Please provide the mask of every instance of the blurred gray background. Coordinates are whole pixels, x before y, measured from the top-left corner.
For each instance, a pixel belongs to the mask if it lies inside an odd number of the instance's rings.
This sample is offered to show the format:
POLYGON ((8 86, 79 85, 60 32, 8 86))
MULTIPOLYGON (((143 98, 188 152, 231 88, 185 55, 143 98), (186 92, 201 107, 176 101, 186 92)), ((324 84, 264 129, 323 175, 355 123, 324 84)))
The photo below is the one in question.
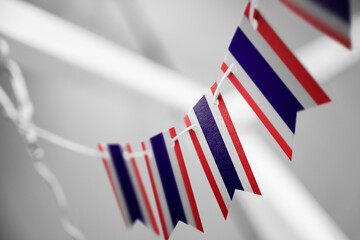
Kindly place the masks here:
MULTIPOLYGON (((35 124, 72 140, 95 148, 98 142, 131 142, 137 150, 140 142, 172 126, 183 128, 182 118, 206 89, 222 77, 220 67, 241 15, 242 0, 173 1, 117 0, 65 0, 61 1, 39 0, 20 1, 0 0, 0 36, 8 41, 11 48, 11 56, 21 65, 35 109, 35 124), (167 94, 173 91, 177 99, 167 101, 167 94), (48 50, 47 46, 58 46, 59 51, 48 50), (173 86, 180 83, 183 88, 167 88, 173 86), (140 76, 144 77, 136 80, 133 75, 140 76), (131 71, 126 66, 134 67, 131 71)), ((171 239, 345 239, 360 239, 360 179, 359 175, 360 165, 360 127, 359 92, 360 56, 358 47, 350 52, 318 32, 286 9, 277 0, 259 2, 259 8, 278 33, 320 83, 331 99, 332 103, 298 113, 293 161, 289 161, 245 102, 229 83, 225 84, 223 94, 263 195, 261 197, 241 192, 236 192, 227 221, 223 220, 187 135, 180 139, 185 149, 184 154, 205 231, 204 235, 193 228, 180 223, 172 234, 171 239)), ((0 239, 14 240, 57 239, 69 239, 62 229, 58 217, 58 210, 50 191, 34 170, 26 150, 26 144, 12 125, 1 116, 0 124, 0 239)), ((40 145, 45 149, 47 163, 62 183, 70 205, 69 214, 72 221, 90 239, 163 239, 139 223, 129 230, 125 228, 100 159, 88 157, 64 149, 42 140, 40 145)), ((8 73, 1 72, 0 85, 11 94, 8 73)), ((353 23, 354 38, 360 28, 357 17, 353 23)), ((358 16, 356 8, 359 1, 353 1, 354 16, 358 16)), ((151 192, 149 183, 145 180, 147 192, 151 192)))

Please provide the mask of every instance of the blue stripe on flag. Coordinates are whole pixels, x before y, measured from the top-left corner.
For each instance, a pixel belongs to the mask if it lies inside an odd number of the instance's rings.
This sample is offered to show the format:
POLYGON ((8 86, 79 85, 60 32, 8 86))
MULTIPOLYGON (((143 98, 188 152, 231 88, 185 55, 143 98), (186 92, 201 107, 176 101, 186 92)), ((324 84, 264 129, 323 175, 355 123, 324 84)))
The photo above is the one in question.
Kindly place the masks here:
POLYGON ((152 146, 160 176, 166 198, 170 212, 171 218, 174 227, 178 221, 182 221, 187 224, 187 222, 177 186, 175 178, 172 168, 170 160, 163 135, 161 133, 149 139, 152 146))
POLYGON ((329 11, 333 14, 340 18, 347 23, 350 23, 350 4, 349 0, 309 0, 329 11))
POLYGON ((246 72, 254 83, 277 112, 294 134, 295 132, 296 115, 298 111, 303 109, 302 105, 298 101, 262 56, 241 30, 240 28, 237 28, 236 32, 229 47, 229 50, 238 62, 246 72))
POLYGON ((226 187, 230 198, 232 198, 235 191, 235 189, 244 190, 227 149, 220 132, 218 128, 215 120, 208 105, 208 104, 206 99, 204 95, 199 101, 193 108, 196 116, 198 120, 207 142, 226 187))
POLYGON ((137 219, 144 221, 137 198, 136 197, 134 188, 132 184, 128 170, 126 166, 125 159, 123 158, 122 151, 119 145, 115 144, 108 145, 110 153, 114 163, 116 172, 123 191, 127 207, 128 207, 131 219, 133 224, 137 219))

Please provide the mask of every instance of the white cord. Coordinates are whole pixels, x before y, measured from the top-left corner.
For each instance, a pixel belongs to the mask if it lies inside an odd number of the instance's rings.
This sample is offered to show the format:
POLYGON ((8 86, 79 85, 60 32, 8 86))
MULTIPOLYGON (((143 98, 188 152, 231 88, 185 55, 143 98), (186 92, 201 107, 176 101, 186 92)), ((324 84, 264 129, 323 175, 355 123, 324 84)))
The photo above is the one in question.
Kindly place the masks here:
POLYGON ((258 1, 260 0, 250 0, 250 9, 249 20, 254 30, 256 30, 258 26, 258 24, 257 19, 256 21, 254 14, 255 16, 255 10, 258 5, 258 1))
POLYGON ((1 86, 0 87, 0 102, 3 107, 5 111, 6 116, 11 120, 14 121, 16 121, 18 116, 17 117, 18 113, 14 106, 12 102, 1 86))
POLYGON ((196 125, 193 124, 183 130, 173 138, 171 140, 171 146, 173 147, 175 146, 175 142, 177 141, 179 137, 190 130, 195 128, 196 125))
POLYGON ((34 128, 37 132, 39 137, 40 137, 54 144, 78 153, 92 157, 101 158, 103 155, 97 149, 88 147, 84 145, 71 141, 55 134, 39 127, 34 125, 33 126, 34 128))
POLYGON ((150 159, 152 156, 152 152, 148 150, 144 150, 146 151, 133 152, 129 153, 128 151, 124 151, 123 154, 124 158, 128 160, 130 160, 132 158, 143 158, 146 154, 150 159))
POLYGON ((218 97, 220 93, 221 88, 224 81, 228 76, 231 72, 235 72, 231 70, 234 68, 234 64, 232 63, 231 63, 228 68, 225 72, 220 81, 218 85, 214 94, 213 100, 213 104, 216 105, 217 103, 218 97))
POLYGON ((55 143, 59 143, 68 148, 75 149, 79 152, 85 153, 90 149, 57 136, 35 126, 32 122, 33 110, 33 106, 30 100, 25 82, 20 68, 15 61, 8 58, 8 45, 4 40, 0 40, 0 52, 1 62, 4 68, 8 70, 11 76, 11 81, 15 97, 18 103, 18 107, 17 109, 1 86, 0 87, 0 102, 3 107, 5 112, 8 117, 18 128, 21 133, 28 144, 29 153, 33 160, 33 165, 35 170, 42 178, 49 187, 53 194, 60 211, 60 222, 65 232, 74 240, 86 240, 86 238, 80 230, 72 224, 67 214, 68 206, 67 199, 63 189, 60 183, 52 171, 48 168, 44 162, 44 151, 37 145, 37 141, 39 134, 45 139, 49 140, 50 138, 55 143))
POLYGON ((51 170, 47 167, 43 161, 33 161, 33 165, 38 174, 42 177, 52 191, 55 197, 55 199, 60 210, 60 221, 64 230, 72 239, 77 240, 86 240, 86 238, 81 231, 72 224, 69 219, 67 211, 68 207, 66 196, 60 183, 56 177, 51 170))
MULTIPOLYGON (((97 150, 97 149, 89 147, 79 143, 74 142, 42 128, 35 125, 35 124, 31 123, 31 127, 37 132, 37 136, 54 144, 72 151, 81 154, 91 157, 100 158, 104 155, 97 150)), ((19 121, 19 115, 13 104, 1 86, 0 87, 0 103, 3 107, 7 116, 11 119, 20 130, 25 131, 30 127, 25 124, 21 124, 19 121)), ((145 152, 134 152, 128 155, 130 156, 136 157, 143 156, 145 152)))
POLYGON ((19 110, 18 112, 22 115, 18 116, 24 121, 28 121, 32 118, 34 113, 34 109, 29 96, 27 89, 26 83, 23 77, 23 75, 19 66, 16 62, 11 59, 7 59, 4 64, 4 67, 8 70, 11 75, 11 81, 12 87, 14 90, 15 97, 18 102, 19 110))

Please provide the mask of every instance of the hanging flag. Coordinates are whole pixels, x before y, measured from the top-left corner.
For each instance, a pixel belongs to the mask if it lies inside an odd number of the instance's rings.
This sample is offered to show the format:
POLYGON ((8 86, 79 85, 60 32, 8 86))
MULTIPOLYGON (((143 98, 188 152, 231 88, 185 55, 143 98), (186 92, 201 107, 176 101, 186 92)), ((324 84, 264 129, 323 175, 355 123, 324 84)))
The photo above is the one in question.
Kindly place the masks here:
POLYGON ((165 239, 168 239, 172 231, 179 221, 196 227, 198 230, 203 231, 203 229, 201 221, 186 168, 179 142, 176 140, 172 146, 171 139, 177 135, 174 127, 168 130, 153 137, 148 142, 142 142, 142 148, 146 153, 145 158, 152 186, 165 239))
POLYGON ((297 112, 301 110, 329 102, 331 100, 279 37, 260 13, 259 11, 255 10, 254 17, 257 21, 258 25, 256 31, 251 25, 249 21, 249 4, 245 13, 246 18, 243 17, 239 26, 237 29, 230 45, 221 69, 225 72, 230 64, 234 64, 236 70, 235 73, 230 73, 228 77, 236 88, 248 103, 285 153, 290 160, 292 156, 292 147, 295 131, 297 112))
POLYGON ((206 176, 224 217, 227 217, 229 203, 233 197, 235 189, 246 191, 261 195, 260 191, 247 159, 224 101, 221 95, 218 96, 218 104, 213 103, 214 94, 218 85, 216 83, 211 87, 211 91, 208 91, 185 117, 184 120, 187 127, 195 123, 195 130, 190 130, 189 133, 198 156, 206 176))
POLYGON ((351 50, 351 40, 350 36, 351 24, 351 17, 350 0, 280 0, 281 2, 298 15, 318 29, 336 40, 351 50))
MULTIPOLYGON (((124 152, 122 148, 119 144, 113 144, 103 145, 99 144, 98 147, 102 153, 108 152, 110 156, 110 159, 103 158, 102 160, 117 202, 119 206, 121 214, 127 227, 131 226, 138 220, 148 226, 150 225, 156 234, 159 235, 159 230, 147 195, 143 183, 138 167, 134 158, 129 161, 124 158, 124 152)), ((128 153, 131 153, 131 146, 127 143, 127 149, 128 153)))

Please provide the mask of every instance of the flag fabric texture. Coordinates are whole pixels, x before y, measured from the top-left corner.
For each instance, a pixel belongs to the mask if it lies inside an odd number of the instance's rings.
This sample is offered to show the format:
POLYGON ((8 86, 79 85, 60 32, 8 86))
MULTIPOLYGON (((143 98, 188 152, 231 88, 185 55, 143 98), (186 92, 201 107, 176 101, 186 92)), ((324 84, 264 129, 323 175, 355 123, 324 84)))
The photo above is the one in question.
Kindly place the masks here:
POLYGON ((257 29, 254 29, 250 23, 249 18, 250 5, 248 5, 232 40, 221 69, 225 72, 230 64, 234 64, 236 70, 229 74, 228 78, 245 99, 290 160, 292 157, 292 147, 295 131, 297 112, 318 105, 329 102, 330 99, 290 50, 266 21, 259 11, 255 9, 254 16, 257 22, 257 29))
POLYGON ((170 128, 169 130, 152 137, 149 141, 142 142, 142 147, 145 152, 145 159, 151 182, 162 228, 165 239, 168 239, 172 231, 179 221, 193 226, 199 230, 203 231, 202 225, 198 210, 184 160, 181 150, 180 144, 177 140, 172 144, 171 139, 176 136, 175 128, 170 128))
POLYGON ((351 17, 350 0, 280 0, 282 3, 298 15, 318 29, 336 40, 351 50, 351 40, 350 36, 351 24, 351 17))
POLYGON ((226 106, 221 94, 218 97, 218 104, 213 103, 214 94, 218 85, 215 83, 211 88, 198 102, 189 113, 185 116, 184 120, 187 127, 195 124, 195 130, 189 130, 190 136, 208 181, 225 219, 228 213, 228 206, 233 197, 234 193, 236 189, 250 192, 261 195, 261 194, 251 168, 249 164, 226 106))
MULTIPOLYGON (((151 227, 157 235, 159 234, 159 230, 146 192, 143 183, 138 167, 134 158, 131 158, 130 161, 125 159, 124 154, 124 149, 118 144, 111 144, 105 145, 99 144, 98 147, 102 153, 108 152, 110 157, 109 159, 105 158, 104 156, 102 160, 117 202, 119 206, 121 214, 127 227, 131 226, 138 220, 144 224, 151 227)), ((131 148, 129 144, 126 145, 128 153, 131 153, 131 148)))

